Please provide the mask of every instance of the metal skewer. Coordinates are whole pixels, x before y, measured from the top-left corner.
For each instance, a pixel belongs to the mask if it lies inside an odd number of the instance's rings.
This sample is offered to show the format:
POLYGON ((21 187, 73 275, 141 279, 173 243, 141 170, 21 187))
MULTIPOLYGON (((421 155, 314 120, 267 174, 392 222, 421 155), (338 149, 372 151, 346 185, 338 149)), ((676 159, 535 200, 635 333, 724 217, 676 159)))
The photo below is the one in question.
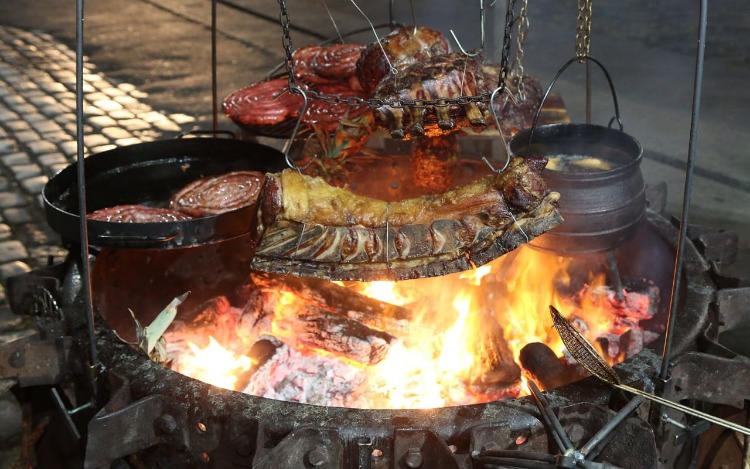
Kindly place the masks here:
POLYGON ((622 383, 619 377, 613 368, 609 366, 588 341, 554 306, 550 305, 550 311, 554 322, 554 326, 571 355, 590 373, 611 386, 638 395, 665 406, 705 420, 709 422, 740 433, 750 436, 750 429, 740 425, 714 416, 641 390, 622 383))

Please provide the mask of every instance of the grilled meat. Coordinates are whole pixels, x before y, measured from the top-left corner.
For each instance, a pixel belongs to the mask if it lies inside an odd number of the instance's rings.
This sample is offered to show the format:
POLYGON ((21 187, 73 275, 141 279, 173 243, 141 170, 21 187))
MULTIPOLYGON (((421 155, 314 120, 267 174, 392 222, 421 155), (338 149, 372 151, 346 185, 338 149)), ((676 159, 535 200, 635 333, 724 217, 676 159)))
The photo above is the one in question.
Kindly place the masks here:
POLYGON ((426 60, 432 57, 445 54, 449 52, 448 42, 440 32, 419 26, 403 26, 394 30, 379 41, 368 46, 361 52, 361 56, 357 64, 357 75, 365 92, 371 94, 382 81, 391 75, 391 65, 398 72, 414 64, 426 60))
POLYGON ((442 275, 467 269, 489 262, 559 224, 562 220, 556 208, 557 193, 551 193, 539 174, 547 162, 514 158, 507 170, 444 193, 391 203, 358 195, 329 185, 322 179, 305 176, 291 170, 267 176, 259 201, 259 245, 252 263, 255 270, 343 280, 406 279, 442 275))

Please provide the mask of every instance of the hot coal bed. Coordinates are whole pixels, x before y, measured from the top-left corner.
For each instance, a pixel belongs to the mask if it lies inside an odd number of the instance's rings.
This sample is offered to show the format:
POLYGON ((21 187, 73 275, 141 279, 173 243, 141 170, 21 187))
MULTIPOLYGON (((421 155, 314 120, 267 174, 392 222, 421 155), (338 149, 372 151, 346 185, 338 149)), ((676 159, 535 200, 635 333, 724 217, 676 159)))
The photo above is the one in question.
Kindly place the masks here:
MULTIPOLYGON (((432 409, 360 409, 311 405, 263 398, 218 388, 180 374, 154 362, 117 336, 110 326, 116 321, 128 322, 131 318, 96 318, 96 348, 101 365, 87 369, 86 313, 79 296, 82 278, 74 255, 65 262, 15 278, 9 286, 9 296, 15 313, 36 315, 40 333, 30 339, 2 347, 2 375, 18 380, 21 401, 41 392, 62 412, 54 412, 55 436, 44 443, 48 449, 36 455, 40 461, 85 458, 85 467, 116 467, 399 468, 576 467, 574 458, 547 456, 558 453, 554 436, 547 430, 543 409, 553 410, 574 448, 586 448, 590 459, 623 468, 679 467, 679 462, 695 454, 690 442, 706 428, 682 415, 643 404, 612 431, 597 435, 632 398, 591 377, 546 392, 539 405, 530 397, 432 409), (670 418, 676 425, 663 423, 670 418)), ((624 382, 640 388, 657 389, 667 398, 680 401, 688 399, 742 408, 749 369, 732 352, 713 341, 720 329, 740 325, 737 289, 716 290, 716 263, 731 258, 731 236, 704 230, 698 243, 707 260, 693 243, 687 244, 673 345, 674 359, 672 378, 664 384, 658 378, 663 337, 615 368, 624 382)), ((615 255, 623 279, 647 275, 664 293, 670 290, 677 231, 670 222, 648 210, 633 239, 617 250, 615 255)), ((178 270, 193 280, 193 291, 200 291, 201 260, 225 259, 227 271, 242 263, 231 240, 217 243, 178 270)), ((110 287, 147 302, 149 289, 134 292, 125 284, 115 284, 110 287)), ((653 321, 665 324, 668 301, 663 300, 653 321)), ((221 288, 222 275, 204 280, 204 288, 221 288)))

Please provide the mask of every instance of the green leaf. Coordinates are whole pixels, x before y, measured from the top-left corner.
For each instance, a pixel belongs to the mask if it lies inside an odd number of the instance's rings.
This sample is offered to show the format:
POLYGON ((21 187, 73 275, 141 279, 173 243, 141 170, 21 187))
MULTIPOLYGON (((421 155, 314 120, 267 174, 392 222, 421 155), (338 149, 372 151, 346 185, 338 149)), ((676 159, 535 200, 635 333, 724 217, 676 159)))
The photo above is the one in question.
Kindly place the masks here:
POLYGON ((186 292, 186 293, 173 299, 157 316, 151 324, 144 329, 145 340, 146 344, 145 352, 150 355, 156 346, 159 340, 171 324, 176 316, 177 308, 186 298, 190 292, 186 292))

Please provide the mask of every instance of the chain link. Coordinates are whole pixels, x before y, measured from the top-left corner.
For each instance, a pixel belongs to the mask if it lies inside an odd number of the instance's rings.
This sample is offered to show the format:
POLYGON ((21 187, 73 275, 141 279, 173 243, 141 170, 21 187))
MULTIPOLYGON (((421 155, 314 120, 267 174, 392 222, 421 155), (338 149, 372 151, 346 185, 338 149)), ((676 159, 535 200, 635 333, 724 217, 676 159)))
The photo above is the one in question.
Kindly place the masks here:
POLYGON ((592 10, 592 4, 593 0, 578 0, 578 13, 575 52, 577 57, 582 63, 585 56, 590 56, 590 41, 592 10))
POLYGON ((526 100, 525 90, 525 86, 523 81, 524 71, 523 63, 525 56, 523 47, 528 33, 529 22, 527 14, 528 0, 522 0, 518 18, 518 27, 516 39, 517 44, 513 68, 511 71, 511 76, 516 85, 517 93, 521 100, 526 100))
MULTIPOLYGON (((343 104, 353 107, 367 105, 371 108, 376 109, 386 105, 392 108, 402 108, 407 107, 422 108, 431 106, 440 107, 445 107, 453 105, 463 106, 472 103, 489 103, 491 93, 485 93, 474 96, 461 96, 454 98, 440 98, 433 100, 406 101, 397 99, 388 100, 376 98, 342 97, 337 95, 321 93, 310 89, 303 89, 307 98, 323 100, 329 104, 343 104)), ((285 52, 285 64, 288 76, 289 89, 295 88, 299 89, 295 76, 292 38, 290 32, 290 20, 285 0, 278 0, 280 11, 280 22, 282 29, 282 42, 285 52)), ((508 76, 509 54, 514 17, 513 12, 516 0, 509 0, 503 42, 498 87, 501 87, 500 93, 504 91, 508 76)), ((522 0, 525 8, 526 0, 522 0)))
POLYGON ((500 73, 498 83, 499 93, 501 96, 505 89, 508 76, 509 60, 511 37, 514 19, 514 11, 516 0, 508 0, 508 2, 503 40, 503 46, 501 54, 500 73))
POLYGON ((285 0, 278 0, 280 11, 280 21, 282 28, 282 42, 285 53, 285 65, 288 75, 288 83, 290 89, 296 87, 296 82, 294 70, 295 66, 293 56, 293 44, 290 32, 290 21, 285 0))

